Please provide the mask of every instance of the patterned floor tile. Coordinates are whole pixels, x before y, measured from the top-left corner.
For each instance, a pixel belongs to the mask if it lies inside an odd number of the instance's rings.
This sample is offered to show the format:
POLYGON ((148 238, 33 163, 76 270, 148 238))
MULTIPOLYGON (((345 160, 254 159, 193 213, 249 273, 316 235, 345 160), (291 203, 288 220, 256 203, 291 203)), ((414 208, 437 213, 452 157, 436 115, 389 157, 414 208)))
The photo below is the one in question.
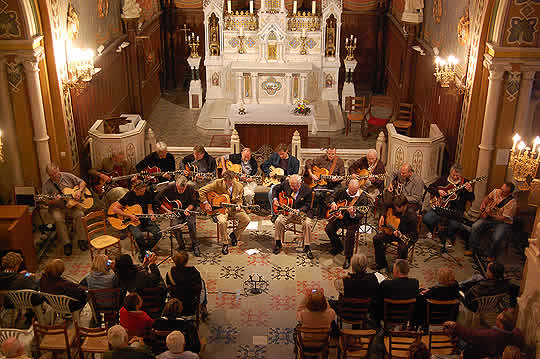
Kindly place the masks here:
POLYGON ((225 344, 232 344, 236 343, 239 331, 239 329, 235 327, 231 326, 217 326, 211 325, 209 327, 210 335, 208 339, 209 344, 216 342, 221 342, 225 344))
POLYGON ((262 359, 266 358, 266 346, 252 345, 240 345, 238 348, 237 354, 236 358, 241 359, 262 359))
POLYGON ((284 266, 284 267, 276 265, 272 265, 272 280, 294 280, 296 276, 296 268, 292 266, 284 266))
POLYGON ((294 344, 294 328, 274 328, 270 327, 268 330, 268 345, 274 345, 278 344, 285 345, 294 344))

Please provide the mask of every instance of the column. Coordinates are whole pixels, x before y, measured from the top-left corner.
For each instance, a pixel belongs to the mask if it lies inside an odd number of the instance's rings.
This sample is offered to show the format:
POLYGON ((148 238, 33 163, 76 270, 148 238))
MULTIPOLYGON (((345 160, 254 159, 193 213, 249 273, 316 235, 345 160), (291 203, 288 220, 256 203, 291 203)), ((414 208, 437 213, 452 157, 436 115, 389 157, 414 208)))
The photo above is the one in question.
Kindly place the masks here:
POLYGON ((258 103, 257 90, 258 92, 258 73, 252 73, 251 76, 251 91, 252 103, 258 103))
POLYGON ((518 103, 516 113, 516 120, 514 128, 515 132, 527 136, 529 129, 528 120, 532 89, 535 77, 536 71, 526 71, 522 73, 522 78, 520 86, 518 103))
POLYGON ((303 73, 301 74, 300 75, 301 79, 300 84, 301 89, 300 90, 300 94, 301 100, 305 100, 306 96, 306 82, 307 74, 303 73))
POLYGON ((286 87, 287 85, 286 94, 286 98, 285 102, 286 104, 290 104, 292 103, 291 99, 292 95, 292 75, 291 73, 287 73, 286 76, 286 87))
POLYGON ((39 66, 40 56, 35 56, 37 57, 25 58, 22 61, 27 81, 28 99, 30 103, 32 118, 32 123, 34 136, 33 139, 35 143, 39 166, 42 180, 47 179, 46 169, 46 165, 51 161, 49 147, 49 137, 47 131, 39 75, 39 66))
POLYGON ((3 114, 2 129, 5 135, 4 136, 3 144, 5 144, 9 158, 6 158, 6 163, 11 164, 10 171, 13 177, 13 183, 16 185, 24 185, 24 179, 21 164, 20 154, 17 145, 17 137, 14 122, 13 112, 9 92, 9 84, 7 79, 6 58, 0 55, 0 108, 3 109, 3 114))
POLYGON ((243 96, 242 89, 243 87, 242 83, 243 79, 243 75, 241 72, 237 72, 239 73, 236 73, 237 77, 237 103, 243 102, 243 96))
MULTIPOLYGON (((492 158, 492 154, 495 148, 496 123, 498 115, 500 99, 503 89, 503 76, 505 71, 502 66, 495 66, 485 61, 483 65, 489 69, 489 81, 482 132, 479 154, 476 173, 476 177, 488 175, 492 158)), ((476 218, 479 214, 479 208, 486 194, 487 188, 487 181, 482 181, 475 184, 475 199, 468 213, 469 217, 476 218)))

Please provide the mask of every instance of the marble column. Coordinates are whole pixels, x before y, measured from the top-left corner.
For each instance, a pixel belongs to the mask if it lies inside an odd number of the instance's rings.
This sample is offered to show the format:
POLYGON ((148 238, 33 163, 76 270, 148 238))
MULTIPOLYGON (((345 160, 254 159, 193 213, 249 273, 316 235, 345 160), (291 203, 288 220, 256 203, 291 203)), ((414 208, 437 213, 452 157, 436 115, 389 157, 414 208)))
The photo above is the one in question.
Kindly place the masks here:
POLYGON ((287 104, 291 104, 292 103, 291 99, 292 95, 292 75, 291 73, 287 73, 286 76, 286 86, 287 86, 285 103, 287 104))
POLYGON ((528 118, 531 99, 532 89, 535 77, 536 71, 524 71, 522 74, 522 78, 520 86, 518 103, 516 113, 516 120, 514 128, 515 132, 519 133, 523 136, 527 136, 530 129, 528 118))
POLYGON ((243 86, 242 81, 243 83, 243 74, 239 72, 235 75, 237 75, 237 103, 238 103, 242 102, 243 98, 243 94, 242 90, 243 86))
POLYGON ((4 138, 3 143, 6 147, 7 151, 6 163, 11 164, 9 171, 14 185, 24 185, 24 179, 22 170, 20 153, 17 146, 17 136, 15 126, 12 106, 9 93, 9 85, 7 75, 6 58, 0 55, 0 108, 3 109, 3 114, 2 129, 4 133, 4 138))
POLYGON ((257 102, 258 104, 257 90, 258 92, 258 73, 252 73, 251 76, 251 91, 252 103, 256 104, 257 102))
MULTIPOLYGON (((497 119, 499 112, 499 108, 500 100, 503 89, 503 78, 505 71, 503 67, 484 62, 484 66, 488 68, 489 72, 489 81, 482 132, 479 154, 476 173, 476 177, 488 175, 492 159, 493 152, 495 148, 496 126, 497 119)), ((475 184, 475 199, 467 215, 472 218, 477 218, 480 212, 479 208, 486 194, 488 181, 482 181, 475 184)))
POLYGON ((301 74, 300 77, 301 77, 301 81, 300 83, 301 89, 300 96, 301 100, 305 100, 306 96, 306 82, 307 74, 301 74))

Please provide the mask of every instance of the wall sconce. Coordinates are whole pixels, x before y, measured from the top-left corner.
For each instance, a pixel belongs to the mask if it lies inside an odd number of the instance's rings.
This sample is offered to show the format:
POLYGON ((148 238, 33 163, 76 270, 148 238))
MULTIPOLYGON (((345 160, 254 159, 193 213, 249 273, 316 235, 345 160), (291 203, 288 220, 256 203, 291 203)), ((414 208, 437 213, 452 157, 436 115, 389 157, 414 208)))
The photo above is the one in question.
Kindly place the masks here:
POLYGON ((536 175, 540 161, 540 137, 536 137, 533 142, 532 149, 524 143, 518 133, 513 138, 513 146, 511 150, 509 164, 513 171, 513 176, 516 181, 520 190, 526 190, 530 189, 530 184, 536 175))
POLYGON ((83 89, 86 85, 85 83, 91 81, 94 75, 102 69, 94 67, 94 59, 95 55, 93 50, 87 49, 71 48, 68 53, 67 62, 67 73, 64 74, 63 79, 63 83, 64 91, 66 92, 73 88, 79 90, 83 89))
POLYGON ((349 42, 349 38, 346 38, 345 45, 345 47, 347 51, 347 55, 345 59, 347 61, 353 61, 354 59, 354 52, 356 48, 357 40, 357 38, 352 35, 351 34, 350 40, 349 42))
POLYGON ((440 83, 440 87, 448 88, 453 81, 455 84, 456 71, 456 67, 458 60, 453 56, 449 56, 447 60, 445 60, 437 56, 435 59, 435 64, 436 66, 434 74, 438 83, 440 83))

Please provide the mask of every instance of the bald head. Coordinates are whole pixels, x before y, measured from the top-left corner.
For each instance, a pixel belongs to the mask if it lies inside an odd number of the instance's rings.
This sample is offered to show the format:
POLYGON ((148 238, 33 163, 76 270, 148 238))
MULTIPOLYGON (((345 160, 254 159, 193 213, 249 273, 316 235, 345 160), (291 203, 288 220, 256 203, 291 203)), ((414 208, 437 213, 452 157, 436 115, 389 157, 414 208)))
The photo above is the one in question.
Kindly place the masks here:
POLYGON ((378 155, 376 150, 374 149, 369 149, 366 156, 368 163, 370 166, 374 164, 376 162, 378 155))
POLYGON ((8 337, 2 344, 2 351, 7 358, 14 358, 23 355, 25 351, 24 346, 20 343, 16 337, 8 337))
POLYGON ((400 169, 400 174, 402 178, 409 178, 412 174, 412 168, 410 164, 408 163, 403 163, 400 169))
POLYGON ((289 183, 291 187, 292 190, 296 192, 297 191, 299 190, 301 185, 302 181, 300 176, 296 174, 289 176, 289 183))
POLYGON ((354 196, 358 191, 360 187, 360 184, 358 180, 356 179, 351 179, 349 182, 348 187, 348 191, 350 195, 354 196))

